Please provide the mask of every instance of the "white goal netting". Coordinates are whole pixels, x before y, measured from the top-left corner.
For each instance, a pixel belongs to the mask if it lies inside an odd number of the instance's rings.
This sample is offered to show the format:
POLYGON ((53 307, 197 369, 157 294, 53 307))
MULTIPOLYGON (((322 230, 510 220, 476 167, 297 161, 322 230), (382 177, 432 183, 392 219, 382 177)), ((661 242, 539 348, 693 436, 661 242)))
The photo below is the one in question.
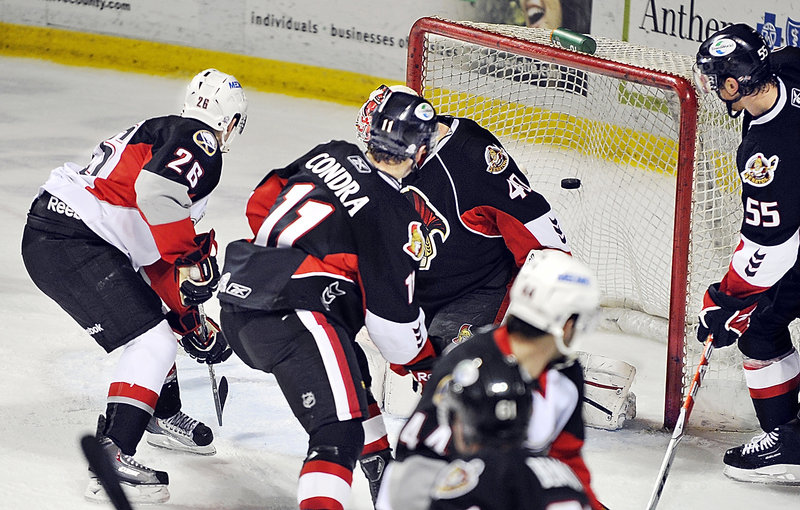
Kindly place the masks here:
MULTIPOLYGON (((712 96, 697 98, 691 86, 693 57, 597 37, 597 51, 591 56, 552 47, 547 30, 425 18, 414 25, 409 46, 408 85, 419 89, 441 113, 470 117, 495 133, 528 176, 532 187, 546 196, 561 219, 575 256, 587 262, 598 274, 603 288, 606 323, 628 332, 668 342, 665 423, 672 426, 700 355, 702 345, 695 339, 698 314, 705 289, 724 275, 736 243, 741 219, 740 183, 735 168, 735 152, 740 140, 741 122, 729 118, 721 101, 712 96), (579 178, 581 186, 575 190, 561 187, 563 178, 579 178)), ((692 424, 715 428, 746 429, 754 425, 737 349, 716 349, 702 392, 712 394, 712 402, 695 407, 692 424)))

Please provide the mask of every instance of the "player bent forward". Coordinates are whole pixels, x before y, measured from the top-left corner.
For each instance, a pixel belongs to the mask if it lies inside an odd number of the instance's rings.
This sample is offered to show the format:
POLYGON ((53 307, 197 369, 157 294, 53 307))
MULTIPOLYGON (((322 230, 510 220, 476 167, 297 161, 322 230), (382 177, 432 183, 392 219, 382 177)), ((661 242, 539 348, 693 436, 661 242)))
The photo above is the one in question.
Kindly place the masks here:
POLYGON ((403 366, 419 380, 427 379, 435 351, 427 336, 424 315, 413 294, 416 271, 424 251, 424 228, 414 208, 400 193, 402 179, 410 174, 431 145, 437 121, 433 107, 425 100, 414 95, 395 93, 373 115, 372 137, 365 154, 355 145, 340 140, 319 145, 284 168, 271 171, 256 188, 247 205, 247 214, 255 239, 236 241, 228 245, 219 296, 222 305, 221 324, 235 352, 250 367, 274 374, 295 416, 309 435, 308 453, 300 474, 297 497, 300 509, 343 509, 349 502, 354 465, 359 460, 375 494, 384 465, 391 457, 388 442, 378 451, 365 449, 365 437, 385 437, 385 428, 374 401, 368 401, 369 374, 359 368, 367 365, 355 343, 356 334, 364 325, 386 360, 403 366))
MULTIPOLYGON (((222 155, 245 125, 247 101, 236 78, 210 68, 196 75, 188 87, 182 114, 147 119, 100 143, 85 168, 69 162, 53 171, 31 206, 22 241, 22 254, 26 269, 37 287, 55 301, 108 352, 123 348, 109 388, 105 418, 101 414, 97 435, 123 485, 130 489, 128 498, 136 502, 163 502, 169 498, 167 473, 145 467, 132 458, 146 430, 151 432, 147 441, 158 446, 204 454, 214 454, 212 430, 182 412, 175 362, 177 345, 174 328, 184 349, 199 361, 216 364, 232 354, 213 321, 203 324, 196 306, 210 298, 219 280, 213 232, 198 235, 193 225, 203 216, 208 198, 221 179, 222 155), (170 310, 165 317, 162 300, 170 310)), ((92 500, 107 497, 93 473, 85 495, 92 500)))
POLYGON ((431 494, 435 500, 429 508, 465 508, 471 505, 485 509, 496 508, 546 509, 550 503, 564 501, 567 508, 590 508, 589 475, 581 458, 572 456, 567 459, 572 469, 551 456, 538 456, 556 453, 562 441, 554 438, 560 435, 569 442, 582 442, 583 432, 578 403, 580 367, 562 355, 574 341, 574 335, 590 323, 599 302, 599 295, 594 278, 583 264, 563 253, 549 250, 539 252, 523 266, 512 288, 507 323, 495 329, 480 332, 471 339, 448 350, 439 360, 417 408, 400 433, 397 460, 389 465, 378 499, 378 510, 425 509, 431 494), (552 491, 541 489, 540 481, 551 468, 562 476, 566 484, 554 484, 552 491), (463 482, 461 497, 455 483, 459 479, 463 482), (533 420, 523 418, 532 408, 533 420))
POLYGON ((735 117, 744 112, 744 135, 737 153, 737 169, 742 182, 742 202, 745 206, 739 244, 733 254, 729 269, 720 282, 712 284, 704 296, 697 338, 703 343, 711 333, 715 348, 737 343, 744 357, 745 378, 759 423, 764 432, 742 446, 728 450, 723 459, 726 476, 743 481, 800 485, 800 433, 798 395, 800 380, 800 359, 790 336, 789 323, 800 316, 800 266, 798 256, 800 232, 800 189, 797 178, 800 167, 800 111, 794 95, 800 88, 800 49, 791 46, 771 53, 761 35, 747 25, 735 24, 724 28, 702 43, 696 55, 695 79, 702 92, 715 92, 726 104, 730 115, 735 117))
MULTIPOLYGON (((582 482, 593 509, 603 509, 590 488, 590 474, 582 457, 582 448, 585 433, 580 404, 584 386, 581 366, 573 355, 577 337, 593 323, 599 303, 599 292, 595 278, 584 264, 565 253, 555 250, 534 251, 522 267, 511 289, 507 321, 503 326, 483 331, 466 341, 451 348, 440 358, 416 408, 399 434, 396 457, 400 466, 413 459, 415 464, 441 465, 454 457, 454 448, 449 426, 436 412, 436 388, 462 360, 480 358, 490 364, 509 358, 515 359, 533 381, 531 396, 535 417, 527 428, 527 446, 537 452, 546 453, 570 466, 582 482)), ((392 469, 381 490, 406 492, 412 490, 409 484, 395 482, 392 469)), ((423 494, 427 488, 420 485, 423 494)))

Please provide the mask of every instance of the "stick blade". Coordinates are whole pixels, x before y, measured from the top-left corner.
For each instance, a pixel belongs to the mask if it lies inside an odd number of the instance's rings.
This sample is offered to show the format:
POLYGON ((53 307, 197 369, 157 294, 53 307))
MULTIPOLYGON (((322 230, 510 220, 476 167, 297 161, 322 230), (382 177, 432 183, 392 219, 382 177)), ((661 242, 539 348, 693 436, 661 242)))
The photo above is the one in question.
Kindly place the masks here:
POLYGON ((221 411, 224 410, 224 406, 228 395, 228 382, 226 377, 222 375, 220 382, 218 392, 219 390, 220 403, 220 407, 221 411))

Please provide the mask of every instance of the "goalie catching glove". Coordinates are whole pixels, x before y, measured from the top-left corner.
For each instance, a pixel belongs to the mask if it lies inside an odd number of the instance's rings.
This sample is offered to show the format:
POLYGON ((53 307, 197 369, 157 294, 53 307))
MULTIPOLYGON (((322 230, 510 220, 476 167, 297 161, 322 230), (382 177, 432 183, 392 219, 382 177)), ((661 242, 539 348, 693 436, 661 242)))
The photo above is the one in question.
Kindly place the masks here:
POLYGON ((170 326, 180 337, 178 341, 187 353, 191 357, 199 363, 215 364, 225 361, 231 356, 232 352, 224 336, 216 322, 207 317, 202 317, 196 307, 192 307, 186 312, 180 315, 172 311, 168 312, 167 317, 170 326))
POLYGON ((176 259, 175 264, 181 297, 181 303, 185 306, 189 306, 201 304, 209 300, 217 288, 220 277, 220 274, 215 255, 217 244, 214 238, 216 233, 212 229, 210 232, 198 235, 194 239, 197 249, 192 252, 176 259))
POLYGON ((698 340, 704 343, 710 333, 712 335, 714 348, 724 347, 735 343, 748 328, 750 323, 750 318, 756 307, 759 295, 754 295, 741 299, 728 295, 719 290, 719 283, 714 283, 708 289, 703 298, 703 308, 699 316, 700 323, 697 334, 698 340))

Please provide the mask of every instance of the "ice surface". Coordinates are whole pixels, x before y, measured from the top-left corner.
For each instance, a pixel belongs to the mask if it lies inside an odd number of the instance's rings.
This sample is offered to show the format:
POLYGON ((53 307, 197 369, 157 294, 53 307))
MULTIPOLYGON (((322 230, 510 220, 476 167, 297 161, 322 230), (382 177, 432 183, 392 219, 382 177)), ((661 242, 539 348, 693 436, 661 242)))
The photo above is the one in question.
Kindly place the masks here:
MULTIPOLYGON (((66 161, 87 162, 94 144, 147 117, 178 112, 185 82, 180 80, 56 65, 45 61, 0 57, 0 170, 4 180, 0 192, 0 224, 7 241, 0 246, 0 315, 6 334, 0 346, 4 365, 0 403, 0 509, 104 509, 82 498, 88 475, 78 442, 81 435, 92 432, 98 413, 103 411, 108 383, 117 355, 107 356, 66 314, 32 285, 24 269, 18 249, 26 212, 34 193, 51 169, 66 161)), ((292 416, 272 376, 251 370, 234 358, 216 369, 218 377, 225 375, 231 384, 223 428, 217 427, 206 368, 181 355, 178 364, 185 411, 214 428, 218 455, 201 457, 155 449, 141 443, 136 459, 170 473, 172 498, 164 507, 179 509, 295 509, 295 485, 306 447, 306 436, 292 416)), ((247 196, 268 169, 286 164, 315 145, 333 138, 354 139, 355 107, 248 91, 250 105, 247 128, 226 157, 222 182, 214 194, 200 229, 215 228, 221 245, 249 234, 243 212, 247 196)), ((638 396, 638 418, 618 432, 588 430, 585 453, 599 498, 613 510, 643 509, 648 501, 670 435, 661 429, 665 347, 655 342, 618 335, 594 334, 585 340, 584 349, 629 361, 639 370, 632 389, 638 396)), ((723 450, 750 438, 750 434, 689 431, 680 445, 659 509, 800 509, 800 489, 736 483, 720 474, 723 450)), ((350 509, 371 509, 367 485, 357 468, 350 509)), ((219 309, 213 300, 206 309, 214 317, 219 309)), ((398 428, 396 419, 389 424, 394 433, 398 428)))

